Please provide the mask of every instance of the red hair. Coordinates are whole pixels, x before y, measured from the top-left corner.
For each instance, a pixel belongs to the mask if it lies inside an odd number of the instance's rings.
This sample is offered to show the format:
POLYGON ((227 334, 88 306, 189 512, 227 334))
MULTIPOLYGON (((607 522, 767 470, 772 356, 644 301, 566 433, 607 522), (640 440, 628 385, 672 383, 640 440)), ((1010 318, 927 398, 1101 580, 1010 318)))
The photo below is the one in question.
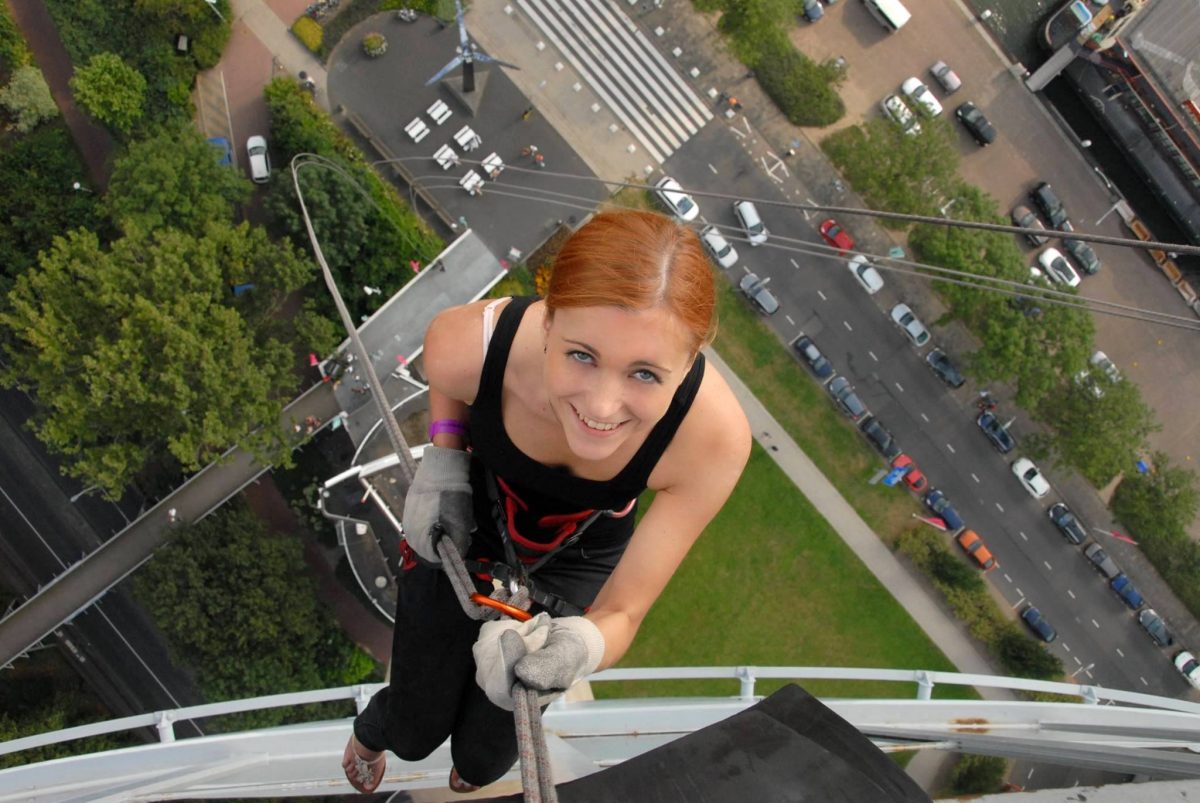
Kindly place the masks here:
POLYGON ((712 341, 716 327, 714 283, 710 264, 695 231, 663 215, 644 211, 622 210, 599 213, 572 235, 555 258, 546 298, 547 311, 551 317, 557 309, 599 306, 614 306, 633 311, 664 307, 677 317, 691 335, 693 353, 712 341))

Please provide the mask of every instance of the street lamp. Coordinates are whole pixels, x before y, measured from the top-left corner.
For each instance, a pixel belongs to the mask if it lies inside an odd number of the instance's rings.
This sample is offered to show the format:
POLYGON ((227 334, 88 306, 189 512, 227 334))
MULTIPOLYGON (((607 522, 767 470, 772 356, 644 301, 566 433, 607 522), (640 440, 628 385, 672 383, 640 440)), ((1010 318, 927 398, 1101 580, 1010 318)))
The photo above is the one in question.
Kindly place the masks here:
POLYGON ((72 185, 72 189, 77 192, 82 192, 93 193, 93 191, 85 186, 79 181, 75 181, 72 185))
POLYGON ((69 498, 70 503, 74 503, 83 496, 99 488, 100 487, 95 484, 84 489, 69 498))
POLYGON ((223 23, 225 19, 217 7, 218 0, 205 0, 206 3, 218 17, 223 23))

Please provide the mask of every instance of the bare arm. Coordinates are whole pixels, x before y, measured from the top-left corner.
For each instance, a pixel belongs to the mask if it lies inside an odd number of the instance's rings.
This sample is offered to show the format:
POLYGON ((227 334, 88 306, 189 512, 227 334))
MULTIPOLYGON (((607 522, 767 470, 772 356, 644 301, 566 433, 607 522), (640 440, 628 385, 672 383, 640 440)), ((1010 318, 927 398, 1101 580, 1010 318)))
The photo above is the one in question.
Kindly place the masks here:
POLYGON ((605 640, 605 654, 599 666, 600 670, 616 663, 628 649, 651 606, 655 602, 697 538, 727 500, 737 482, 748 459, 751 441, 748 422, 724 380, 718 380, 696 419, 686 422, 687 432, 681 427, 670 452, 669 482, 656 493, 655 499, 641 520, 619 564, 601 590, 587 616, 601 631, 605 640))
MULTIPOLYGON (((465 422, 468 418, 468 405, 475 399, 483 363, 482 334, 482 310, 487 302, 478 302, 448 309, 435 317, 427 330, 424 345, 423 362, 429 385, 430 420, 452 419, 465 422)), ((467 441, 456 434, 440 433, 433 440, 434 445, 447 448, 464 449, 467 441)))

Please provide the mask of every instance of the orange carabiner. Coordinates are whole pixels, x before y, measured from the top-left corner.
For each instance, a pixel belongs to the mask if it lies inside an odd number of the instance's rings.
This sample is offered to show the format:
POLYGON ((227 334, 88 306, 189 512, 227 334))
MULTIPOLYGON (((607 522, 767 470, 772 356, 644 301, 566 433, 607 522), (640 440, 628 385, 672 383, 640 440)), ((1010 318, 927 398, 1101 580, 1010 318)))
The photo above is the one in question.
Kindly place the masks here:
POLYGON ((533 617, 529 612, 508 604, 504 603, 480 593, 476 592, 471 595, 470 599, 474 602, 479 605, 493 608, 510 617, 518 621, 527 621, 533 617))

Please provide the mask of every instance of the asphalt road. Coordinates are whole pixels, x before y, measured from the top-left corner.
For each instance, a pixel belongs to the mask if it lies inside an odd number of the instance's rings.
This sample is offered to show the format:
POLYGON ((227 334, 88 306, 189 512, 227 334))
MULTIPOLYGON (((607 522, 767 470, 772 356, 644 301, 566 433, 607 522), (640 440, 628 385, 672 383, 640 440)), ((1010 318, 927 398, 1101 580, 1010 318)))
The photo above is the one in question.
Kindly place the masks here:
MULTIPOLYGON (((979 388, 971 383, 951 391, 929 369, 922 358, 937 342, 915 349, 887 315, 894 304, 905 300, 929 326, 937 315, 920 300, 902 298, 890 272, 884 270, 885 288, 869 297, 845 268, 845 261, 825 249, 816 228, 818 217, 808 220, 797 210, 759 204, 763 220, 776 237, 767 246, 753 249, 744 241, 735 241, 741 260, 726 271, 735 283, 748 269, 766 278, 782 307, 768 322, 785 342, 807 333, 832 361, 837 372, 850 378, 867 407, 883 422, 931 480, 931 485, 944 489, 970 527, 980 533, 1001 564, 987 578, 1014 611, 1029 601, 1039 607, 1060 633, 1049 649, 1062 660, 1067 674, 1082 683, 1180 697, 1190 689, 1170 664, 1171 651, 1155 648, 1134 617, 1084 558, 1081 548, 1070 545, 1050 523, 1044 512, 1061 497, 1056 487, 1044 500, 1034 500, 1015 479, 1008 464, 1022 454, 1019 448, 1005 458, 996 452, 977 427, 975 401, 979 388)), ((785 200, 778 187, 762 167, 764 156, 750 138, 735 135, 728 126, 713 123, 668 161, 665 169, 686 187, 723 186, 746 197, 785 200)), ((704 218, 736 237, 739 231, 729 201, 697 196, 704 218)), ((1088 525, 1112 530, 1112 521, 1087 521, 1088 525)), ((1107 550, 1112 538, 1095 533, 1107 550)), ((1142 589, 1152 599, 1152 589, 1142 589)))

